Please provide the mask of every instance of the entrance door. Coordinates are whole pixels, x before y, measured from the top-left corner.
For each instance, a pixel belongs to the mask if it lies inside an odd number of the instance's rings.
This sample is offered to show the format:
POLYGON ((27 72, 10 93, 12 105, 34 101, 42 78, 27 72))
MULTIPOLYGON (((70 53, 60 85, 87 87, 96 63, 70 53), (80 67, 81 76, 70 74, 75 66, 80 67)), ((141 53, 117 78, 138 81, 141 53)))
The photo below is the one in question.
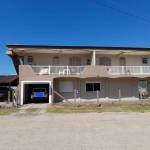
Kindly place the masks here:
POLYGON ((59 57, 55 57, 53 58, 53 62, 52 73, 55 74, 59 74, 59 57))

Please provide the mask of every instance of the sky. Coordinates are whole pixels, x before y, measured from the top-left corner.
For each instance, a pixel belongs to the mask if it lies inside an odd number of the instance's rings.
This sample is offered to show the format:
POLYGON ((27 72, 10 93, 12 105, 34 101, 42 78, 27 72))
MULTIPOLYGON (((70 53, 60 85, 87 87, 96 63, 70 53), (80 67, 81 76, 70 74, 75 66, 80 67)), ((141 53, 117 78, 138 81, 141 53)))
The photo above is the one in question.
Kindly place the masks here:
MULTIPOLYGON (((0 0, 0 69, 0 75, 7 75, 16 74, 11 58, 5 54, 7 50, 6 44, 22 44, 45 45, 87 46, 112 46, 135 47, 150 47, 150 21, 149 22, 130 16, 124 14, 98 4, 90 0, 0 0)), ((148 20, 150 20, 150 10, 149 8, 150 4, 150 0, 94 0, 112 8, 123 11, 129 14, 148 20)))

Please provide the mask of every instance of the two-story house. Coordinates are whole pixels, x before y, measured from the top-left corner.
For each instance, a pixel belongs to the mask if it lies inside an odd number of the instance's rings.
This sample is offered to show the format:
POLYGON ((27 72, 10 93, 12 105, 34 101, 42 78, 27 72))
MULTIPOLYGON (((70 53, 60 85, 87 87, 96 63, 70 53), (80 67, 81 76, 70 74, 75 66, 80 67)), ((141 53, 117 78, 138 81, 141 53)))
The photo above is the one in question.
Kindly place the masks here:
POLYGON ((100 101, 110 102, 118 99, 118 92, 120 88, 122 101, 139 101, 139 89, 138 85, 139 81, 144 80, 147 84, 147 91, 150 92, 149 80, 150 82, 150 48, 119 47, 104 47, 82 46, 61 46, 33 45, 29 45, 7 44, 8 49, 6 52, 12 59, 17 72, 19 75, 19 96, 20 104, 22 105, 30 102, 32 89, 36 87, 45 87, 48 91, 49 97, 48 102, 49 104, 59 102, 63 99, 54 93, 54 90, 67 99, 67 100, 72 101, 74 100, 74 90, 78 90, 77 100, 82 102, 87 101, 95 101, 97 98, 97 89, 99 92, 100 101))

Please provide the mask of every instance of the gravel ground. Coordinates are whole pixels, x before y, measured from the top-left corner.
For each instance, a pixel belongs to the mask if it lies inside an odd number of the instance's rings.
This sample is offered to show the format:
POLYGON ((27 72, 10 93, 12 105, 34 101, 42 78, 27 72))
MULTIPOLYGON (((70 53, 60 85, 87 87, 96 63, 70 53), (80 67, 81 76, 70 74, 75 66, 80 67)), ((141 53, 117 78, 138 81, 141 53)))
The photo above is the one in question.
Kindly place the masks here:
POLYGON ((47 114, 43 113, 41 114, 29 114, 31 115, 23 114, 15 114, 7 116, 0 116, 0 150, 150 150, 150 113, 99 113, 65 114, 47 114))

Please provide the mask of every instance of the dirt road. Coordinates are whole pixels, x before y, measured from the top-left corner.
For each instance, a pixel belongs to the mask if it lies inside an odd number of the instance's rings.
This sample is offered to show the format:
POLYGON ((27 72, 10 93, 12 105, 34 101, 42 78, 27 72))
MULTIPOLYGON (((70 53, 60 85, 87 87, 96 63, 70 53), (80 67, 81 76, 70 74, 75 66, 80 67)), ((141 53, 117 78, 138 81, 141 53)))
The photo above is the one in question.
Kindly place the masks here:
POLYGON ((102 113, 83 113, 81 114, 46 114, 24 115, 20 114, 5 116, 0 116, 0 150, 150 150, 150 113, 102 113))

